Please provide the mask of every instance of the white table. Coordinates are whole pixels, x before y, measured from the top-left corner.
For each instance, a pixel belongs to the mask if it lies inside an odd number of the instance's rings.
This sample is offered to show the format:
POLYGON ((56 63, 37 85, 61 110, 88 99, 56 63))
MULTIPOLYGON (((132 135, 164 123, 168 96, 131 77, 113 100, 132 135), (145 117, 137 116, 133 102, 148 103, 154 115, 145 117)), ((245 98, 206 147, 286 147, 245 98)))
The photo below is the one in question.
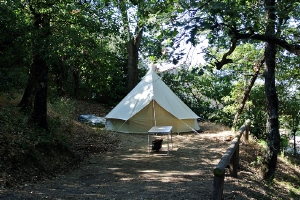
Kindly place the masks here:
POLYGON ((172 142, 172 126, 155 126, 151 128, 148 132, 148 152, 150 156, 149 140, 149 136, 152 135, 167 135, 168 141, 168 150, 167 155, 169 155, 169 134, 171 137, 171 144, 172 142))

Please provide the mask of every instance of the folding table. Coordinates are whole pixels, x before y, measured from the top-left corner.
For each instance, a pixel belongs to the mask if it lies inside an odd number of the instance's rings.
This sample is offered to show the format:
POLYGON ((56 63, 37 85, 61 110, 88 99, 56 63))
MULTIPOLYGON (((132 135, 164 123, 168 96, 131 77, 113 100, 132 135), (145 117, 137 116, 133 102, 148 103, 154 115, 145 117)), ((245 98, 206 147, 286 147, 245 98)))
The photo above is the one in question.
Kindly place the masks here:
POLYGON ((150 156, 149 140, 149 136, 152 135, 167 135, 168 141, 168 150, 167 155, 169 155, 169 134, 171 137, 171 144, 172 142, 172 126, 155 126, 151 128, 148 132, 148 152, 150 156))

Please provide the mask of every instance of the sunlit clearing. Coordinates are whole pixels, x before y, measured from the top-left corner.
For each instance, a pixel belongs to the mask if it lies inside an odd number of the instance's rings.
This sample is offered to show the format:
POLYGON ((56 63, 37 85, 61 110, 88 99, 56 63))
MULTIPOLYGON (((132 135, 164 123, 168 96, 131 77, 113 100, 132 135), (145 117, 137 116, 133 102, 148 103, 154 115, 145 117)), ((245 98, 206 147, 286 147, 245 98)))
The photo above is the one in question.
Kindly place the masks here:
POLYGON ((120 178, 120 180, 125 181, 131 181, 135 179, 133 178, 120 178))
POLYGON ((172 182, 174 183, 180 181, 188 182, 193 180, 191 177, 199 175, 199 172, 195 171, 186 173, 184 173, 180 171, 173 171, 163 172, 155 170, 141 170, 138 172, 144 173, 139 176, 145 180, 150 181, 157 181, 165 183, 172 182))
POLYGON ((110 170, 117 171, 115 170, 120 170, 122 168, 107 168, 110 170))
MULTIPOLYGON (((137 158, 145 158, 145 154, 147 153, 146 150, 144 154, 137 153, 139 154, 136 153, 134 154, 135 153, 128 155, 121 156, 124 157, 123 160, 140 160, 137 158)), ((129 151, 132 151, 136 149, 134 149, 129 149, 129 151)))
POLYGON ((219 132, 218 134, 223 135, 229 135, 233 133, 234 132, 228 131, 221 131, 223 132, 219 132))
POLYGON ((153 170, 142 170, 137 172, 146 173, 159 173, 161 171, 153 170))

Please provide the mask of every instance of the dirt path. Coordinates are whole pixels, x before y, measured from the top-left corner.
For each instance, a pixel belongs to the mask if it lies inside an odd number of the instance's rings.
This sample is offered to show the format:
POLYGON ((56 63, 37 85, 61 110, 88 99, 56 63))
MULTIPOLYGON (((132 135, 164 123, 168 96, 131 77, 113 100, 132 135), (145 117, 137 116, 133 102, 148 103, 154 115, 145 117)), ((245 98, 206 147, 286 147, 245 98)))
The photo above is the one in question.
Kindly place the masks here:
MULTIPOLYGON (((3 199, 64 199, 165 199, 210 199, 211 195, 213 178, 212 171, 218 162, 230 142, 225 141, 231 136, 229 130, 224 132, 214 133, 205 132, 200 134, 174 134, 172 138, 173 142, 173 146, 170 156, 159 155, 159 153, 152 153, 149 157, 147 147, 147 135, 118 134, 122 141, 121 146, 113 151, 106 154, 95 155, 86 160, 79 168, 66 174, 60 175, 53 180, 47 180, 34 184, 27 184, 12 190, 0 189, 0 194, 3 199)), ((226 199, 259 199, 264 196, 265 192, 255 188, 247 187, 252 183, 247 183, 247 179, 243 180, 243 177, 250 176, 246 169, 241 168, 239 173, 241 178, 235 179, 227 178, 224 192, 226 199)), ((165 152, 167 141, 164 137, 162 151, 165 152)))

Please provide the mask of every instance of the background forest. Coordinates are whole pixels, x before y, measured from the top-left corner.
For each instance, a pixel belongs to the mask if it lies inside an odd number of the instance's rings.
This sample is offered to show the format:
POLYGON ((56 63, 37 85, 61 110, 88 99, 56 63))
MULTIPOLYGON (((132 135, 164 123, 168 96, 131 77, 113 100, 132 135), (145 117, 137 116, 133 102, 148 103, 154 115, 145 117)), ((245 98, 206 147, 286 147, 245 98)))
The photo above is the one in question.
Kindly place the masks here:
MULTIPOLYGON (((72 99, 99 103, 109 108, 115 106, 141 79, 152 64, 156 64, 165 83, 202 119, 236 128, 243 124, 246 119, 250 119, 252 123, 251 131, 252 135, 267 146, 264 161, 264 178, 274 178, 277 157, 283 149, 288 146, 288 141, 300 135, 300 23, 300 3, 293 1, 258 0, 195 1, 167 0, 163 1, 153 0, 142 1, 134 0, 123 1, 115 0, 16 0, 10 1, 0 0, 0 96, 18 100, 18 106, 24 118, 22 124, 37 125, 38 129, 33 135, 46 131, 49 136, 64 118, 49 118, 49 108, 72 111, 72 99)), ((14 119, 14 114, 1 111, 0 123, 14 119)), ((2 127, 1 134, 21 131, 11 127, 2 127)), ((297 155, 296 140, 290 154, 297 155)), ((30 142, 40 137, 32 136, 30 142)))

